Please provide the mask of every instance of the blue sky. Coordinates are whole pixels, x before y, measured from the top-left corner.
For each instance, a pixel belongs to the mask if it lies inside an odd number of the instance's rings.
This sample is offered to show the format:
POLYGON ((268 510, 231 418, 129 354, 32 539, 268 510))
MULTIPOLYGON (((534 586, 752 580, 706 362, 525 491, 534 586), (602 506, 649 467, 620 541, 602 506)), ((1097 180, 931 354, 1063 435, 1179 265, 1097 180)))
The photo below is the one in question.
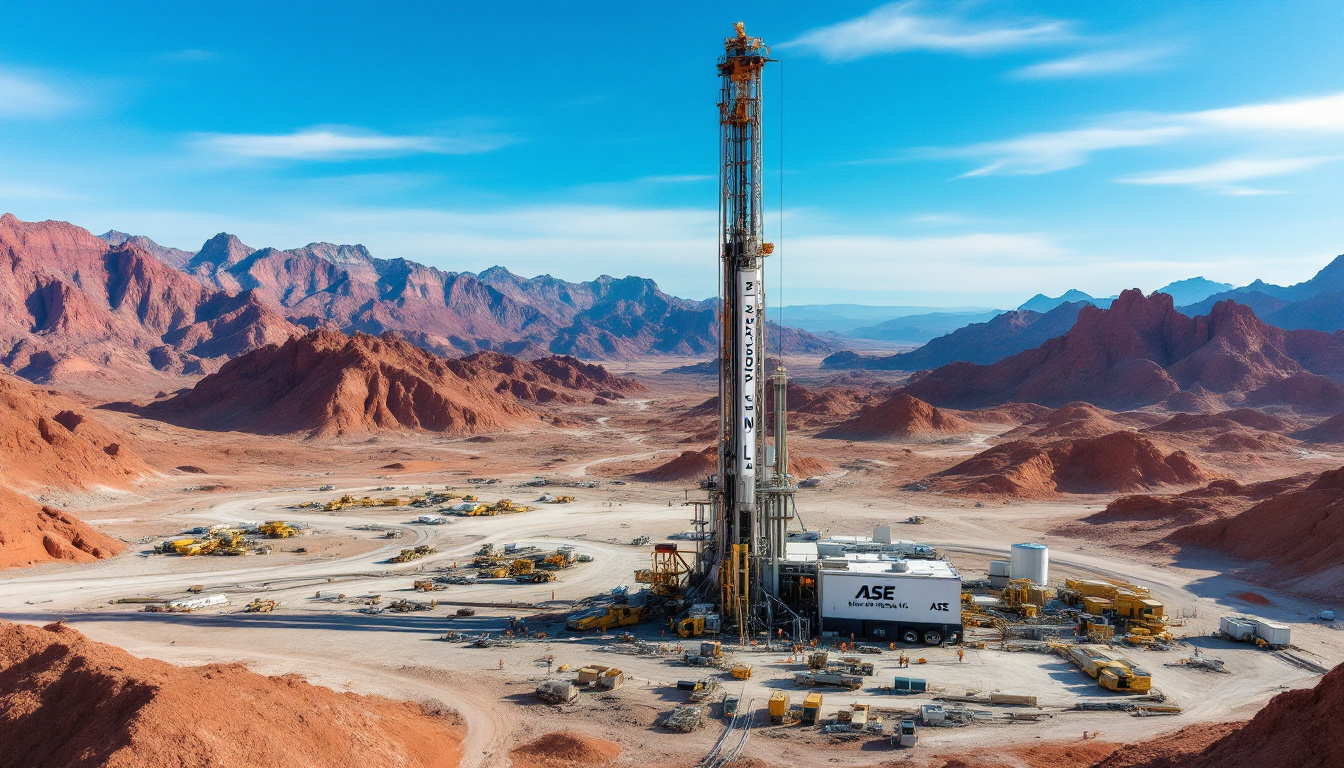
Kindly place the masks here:
POLYGON ((120 3, 11 4, 0 28, 0 207, 27 219, 58 218, 101 232, 112 227, 192 250, 217 231, 231 231, 253 246, 293 247, 317 240, 364 243, 381 258, 402 256, 451 270, 477 270, 500 262, 517 272, 586 280, 600 273, 648 275, 678 295, 702 298, 715 291, 716 59, 733 22, 742 19, 782 60, 766 72, 767 230, 778 238, 782 149, 784 302, 1013 306, 1035 293, 1079 288, 1099 296, 1197 275, 1234 283, 1305 280, 1344 246, 1344 2, 931 2, 895 3, 239 3, 224 5, 120 3))

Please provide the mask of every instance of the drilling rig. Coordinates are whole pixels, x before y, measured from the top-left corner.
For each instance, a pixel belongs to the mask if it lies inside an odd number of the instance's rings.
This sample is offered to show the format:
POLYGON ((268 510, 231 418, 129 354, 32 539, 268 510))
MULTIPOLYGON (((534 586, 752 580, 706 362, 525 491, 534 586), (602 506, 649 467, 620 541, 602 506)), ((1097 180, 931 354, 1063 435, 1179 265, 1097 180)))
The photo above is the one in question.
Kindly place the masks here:
POLYGON ((798 637, 800 618, 780 600, 780 566, 785 554, 787 524, 792 515, 795 486, 789 478, 785 422, 787 377, 782 365, 771 375, 774 444, 767 444, 766 382, 764 372, 766 341, 764 262, 775 246, 764 240, 762 181, 762 74, 771 54, 760 38, 747 36, 742 22, 736 23, 734 36, 725 39, 725 54, 717 61, 720 78, 720 213, 719 446, 717 475, 708 484, 712 505, 710 538, 698 575, 708 594, 716 587, 725 629, 735 630, 741 639, 792 621, 791 636, 798 637))

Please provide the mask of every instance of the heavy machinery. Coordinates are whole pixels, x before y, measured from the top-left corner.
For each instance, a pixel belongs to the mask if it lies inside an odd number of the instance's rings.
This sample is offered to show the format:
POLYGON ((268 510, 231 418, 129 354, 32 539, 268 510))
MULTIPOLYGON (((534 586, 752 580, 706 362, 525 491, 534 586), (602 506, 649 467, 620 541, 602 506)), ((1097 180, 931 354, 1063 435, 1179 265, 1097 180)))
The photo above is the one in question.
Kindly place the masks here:
POLYGON ((1106 618, 1130 633, 1137 642, 1150 642, 1155 639, 1169 642, 1172 638, 1168 629, 1164 603, 1154 599, 1148 589, 1129 583, 1116 580, 1080 580, 1068 579, 1058 591, 1059 599, 1071 606, 1082 606, 1088 614, 1106 618))
POLYGON ((431 579, 424 580, 414 580, 413 587, 415 591, 425 592, 440 591, 447 588, 431 579))
POLYGON ((1104 647, 1096 645, 1079 645, 1068 647, 1066 653, 1072 662, 1090 676, 1096 679, 1101 686, 1109 690, 1126 693, 1148 693, 1151 688, 1151 675, 1144 669, 1126 659, 1116 656, 1104 647))
POLYGON ((530 572, 514 576, 515 580, 521 583, 531 583, 536 584, 552 582, 556 580, 556 576, 553 572, 540 570, 535 570, 530 572))
POLYGON ((569 681, 549 680, 541 683, 535 691, 536 696, 544 702, 549 704, 560 705, 571 703, 577 700, 579 696, 579 688, 569 681))
POLYGON ((396 563, 403 563, 413 561, 434 553, 437 551, 434 547, 427 545, 421 545, 411 549, 404 549, 397 555, 391 558, 389 562, 396 563))
POLYGON ((258 527, 258 532, 270 538, 288 538, 297 535, 297 530, 282 520, 268 521, 258 527))
POLYGON ((771 725, 779 725, 784 724, 790 713, 790 697, 785 691, 777 691, 771 695, 768 704, 768 712, 771 725))
POLYGON ((681 638, 700 637, 705 631, 706 621, 706 617, 702 616, 691 616, 680 620, 676 626, 677 633, 681 638))
POLYGON ((568 630, 581 632, 591 630, 605 631, 610 628, 617 627, 631 626, 639 623, 643 616, 645 610, 643 606, 633 606, 626 604, 613 604, 592 609, 588 611, 572 615, 567 622, 568 630))
POLYGON ((515 577, 532 573, 536 564, 530 559, 520 558, 513 560, 510 564, 510 575, 515 577))
POLYGON ((275 610, 277 604, 275 600, 264 600, 260 598, 254 599, 244 607, 244 612, 252 613, 271 612, 275 610))

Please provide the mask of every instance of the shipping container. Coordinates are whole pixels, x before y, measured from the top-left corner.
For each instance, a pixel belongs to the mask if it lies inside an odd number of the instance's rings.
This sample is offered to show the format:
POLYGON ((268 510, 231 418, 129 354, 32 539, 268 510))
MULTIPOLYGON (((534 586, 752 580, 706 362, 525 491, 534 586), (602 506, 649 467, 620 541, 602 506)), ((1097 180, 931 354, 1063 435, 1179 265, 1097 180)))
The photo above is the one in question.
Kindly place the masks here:
POLYGON ((1288 647, 1291 643, 1291 629, 1288 625, 1255 619, 1254 624, 1256 637, 1273 647, 1288 647))
POLYGON ((927 692, 927 684, 926 680, 922 679, 903 677, 894 677, 893 691, 898 694, 910 694, 923 693, 927 692))
POLYGON ((1255 636, 1256 625, 1253 620, 1243 617, 1225 617, 1220 618, 1219 631, 1234 640, 1245 641, 1255 636))

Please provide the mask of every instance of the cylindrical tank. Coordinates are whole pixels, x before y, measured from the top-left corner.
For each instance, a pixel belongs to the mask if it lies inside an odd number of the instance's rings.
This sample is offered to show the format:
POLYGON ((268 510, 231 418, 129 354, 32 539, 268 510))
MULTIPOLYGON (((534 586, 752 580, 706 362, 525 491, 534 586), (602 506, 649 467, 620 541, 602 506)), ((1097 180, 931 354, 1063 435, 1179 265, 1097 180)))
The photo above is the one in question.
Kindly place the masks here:
POLYGON ((1012 579, 1027 579, 1033 584, 1043 586, 1048 585, 1048 549, 1045 545, 1034 543, 1019 543, 1011 545, 1010 566, 1012 579))

